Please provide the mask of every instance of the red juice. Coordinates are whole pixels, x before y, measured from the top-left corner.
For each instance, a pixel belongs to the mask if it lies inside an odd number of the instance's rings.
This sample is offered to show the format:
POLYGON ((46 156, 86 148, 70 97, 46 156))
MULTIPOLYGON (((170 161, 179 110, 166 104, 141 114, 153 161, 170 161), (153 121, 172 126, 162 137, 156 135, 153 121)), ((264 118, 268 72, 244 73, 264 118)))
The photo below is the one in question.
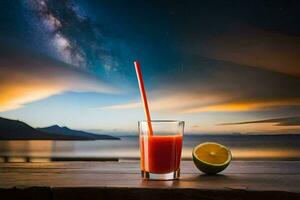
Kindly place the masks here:
POLYGON ((182 146, 182 135, 166 135, 168 136, 160 135, 153 135, 149 136, 145 135, 140 137, 140 141, 141 161, 141 169, 147 172, 160 174, 173 172, 179 169, 181 156, 182 146))

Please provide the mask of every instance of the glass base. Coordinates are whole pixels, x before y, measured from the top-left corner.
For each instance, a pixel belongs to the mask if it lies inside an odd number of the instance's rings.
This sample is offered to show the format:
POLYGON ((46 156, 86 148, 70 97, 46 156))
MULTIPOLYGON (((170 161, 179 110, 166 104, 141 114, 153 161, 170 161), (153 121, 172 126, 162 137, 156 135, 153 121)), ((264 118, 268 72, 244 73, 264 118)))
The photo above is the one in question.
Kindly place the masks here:
POLYGON ((174 180, 179 178, 180 176, 180 169, 177 170, 173 172, 160 174, 148 172, 146 171, 141 171, 141 175, 144 180, 174 180))

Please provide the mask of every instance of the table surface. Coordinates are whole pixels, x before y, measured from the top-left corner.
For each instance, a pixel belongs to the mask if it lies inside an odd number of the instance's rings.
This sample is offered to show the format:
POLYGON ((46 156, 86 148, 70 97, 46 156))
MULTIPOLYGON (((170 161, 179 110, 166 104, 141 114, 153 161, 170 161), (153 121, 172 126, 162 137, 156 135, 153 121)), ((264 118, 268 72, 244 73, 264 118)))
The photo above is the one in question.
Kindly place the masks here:
MULTIPOLYGON (((118 194, 125 199, 129 195, 127 199, 151 199, 151 194, 158 195, 167 191, 174 191, 178 193, 178 198, 185 199, 190 199, 203 195, 210 198, 210 192, 215 195, 211 198, 206 199, 223 199, 224 195, 236 195, 234 199, 248 199, 244 197, 260 197, 278 199, 300 199, 300 161, 233 161, 226 170, 218 175, 211 176, 203 174, 196 169, 191 161, 183 161, 181 164, 181 176, 180 180, 172 181, 143 181, 140 176, 139 162, 60 162, 38 163, 0 163, 0 196, 2 191, 7 195, 12 191, 16 194, 21 191, 23 195, 29 193, 35 194, 38 190, 45 192, 51 196, 51 199, 63 199, 68 196, 74 198, 82 199, 102 196, 114 198, 119 198, 118 194), (80 194, 87 194, 87 189, 90 196, 86 195, 80 196, 80 194)), ((164 198, 168 200, 168 195, 164 194, 164 198)))

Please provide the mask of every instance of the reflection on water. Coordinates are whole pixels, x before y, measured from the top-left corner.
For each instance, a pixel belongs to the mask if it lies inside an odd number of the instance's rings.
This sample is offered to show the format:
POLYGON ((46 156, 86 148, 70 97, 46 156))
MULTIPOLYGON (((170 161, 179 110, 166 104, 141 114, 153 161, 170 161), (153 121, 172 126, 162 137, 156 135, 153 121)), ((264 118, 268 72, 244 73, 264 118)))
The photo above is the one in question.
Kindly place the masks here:
MULTIPOLYGON (((74 160, 78 159, 91 160, 101 160, 106 159, 110 160, 123 159, 139 159, 139 154, 138 137, 122 137, 121 140, 76 141, 0 141, 0 162, 43 162, 53 160, 74 160)), ((209 141, 213 141, 221 143, 230 147, 234 158, 239 160, 244 159, 267 159, 300 160, 300 135, 276 136, 242 136, 238 135, 236 136, 185 136, 184 141, 183 153, 182 154, 183 159, 191 159, 192 148, 199 143, 209 141)))

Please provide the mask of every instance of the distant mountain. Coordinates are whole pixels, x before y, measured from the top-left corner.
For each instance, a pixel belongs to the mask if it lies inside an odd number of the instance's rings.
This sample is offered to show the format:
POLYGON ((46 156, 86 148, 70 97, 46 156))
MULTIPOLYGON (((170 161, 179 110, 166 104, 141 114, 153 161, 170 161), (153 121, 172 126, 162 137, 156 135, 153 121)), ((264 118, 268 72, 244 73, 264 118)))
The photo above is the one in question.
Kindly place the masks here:
POLYGON ((37 128, 37 130, 45 132, 51 134, 58 134, 67 136, 71 136, 82 137, 87 138, 91 140, 99 140, 103 139, 108 140, 118 140, 119 138, 108 135, 99 134, 95 134, 83 131, 74 130, 70 129, 67 127, 61 127, 57 125, 53 125, 53 126, 42 128, 37 128))
POLYGON ((77 131, 66 128, 66 127, 62 128, 58 126, 51 126, 55 128, 48 127, 43 130, 44 128, 36 129, 21 121, 17 120, 12 120, 0 117, 0 140, 88 140, 115 139, 119 139, 119 138, 106 135, 98 135, 85 132, 81 131, 77 131), (49 132, 52 128, 54 132, 49 132), (58 131, 63 130, 65 131, 58 131))

